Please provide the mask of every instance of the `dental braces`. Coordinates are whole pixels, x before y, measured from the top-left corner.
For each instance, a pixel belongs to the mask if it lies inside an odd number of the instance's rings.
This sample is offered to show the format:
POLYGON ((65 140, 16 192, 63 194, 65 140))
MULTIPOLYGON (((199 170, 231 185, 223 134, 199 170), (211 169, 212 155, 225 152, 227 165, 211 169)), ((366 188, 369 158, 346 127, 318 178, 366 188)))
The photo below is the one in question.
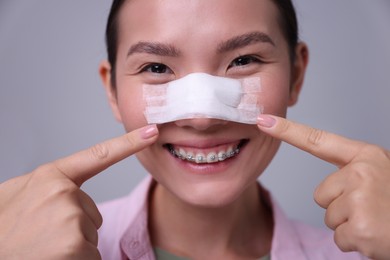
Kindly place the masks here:
MULTIPOLYGON (((180 153, 175 151, 172 147, 173 146, 169 146, 168 148, 171 154, 176 157, 183 160, 200 164, 203 163, 208 163, 207 160, 207 156, 203 156, 201 155, 195 156, 191 154, 185 156, 180 153)), ((239 153, 241 148, 239 145, 237 148, 231 151, 225 153, 221 153, 217 155, 212 155, 210 158, 211 162, 209 163, 216 162, 220 162, 233 157, 239 153)))

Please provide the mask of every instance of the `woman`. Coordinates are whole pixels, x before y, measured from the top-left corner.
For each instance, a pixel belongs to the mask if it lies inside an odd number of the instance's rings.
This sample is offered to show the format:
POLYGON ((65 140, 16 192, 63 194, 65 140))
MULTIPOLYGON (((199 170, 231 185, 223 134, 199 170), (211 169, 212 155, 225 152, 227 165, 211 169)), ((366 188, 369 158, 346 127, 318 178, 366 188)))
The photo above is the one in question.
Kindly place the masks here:
POLYGON ((288 142, 340 167, 340 171, 330 176, 316 191, 317 202, 327 209, 326 222, 335 232, 336 243, 344 251, 358 250, 370 257, 385 258, 388 241, 374 238, 372 219, 381 223, 377 213, 379 198, 386 202, 385 189, 375 189, 387 182, 389 166, 388 152, 380 148, 345 139, 284 120, 287 108, 296 102, 300 92, 308 59, 308 50, 304 43, 298 42, 293 9, 289 1, 228 0, 198 1, 177 1, 129 0, 114 2, 107 31, 109 61, 102 62, 100 72, 115 117, 122 122, 129 134, 96 146, 90 149, 40 167, 30 174, 3 183, 1 187, 1 229, 2 259, 20 252, 19 257, 57 259, 93 259, 101 256, 105 259, 150 259, 163 253, 192 259, 259 259, 269 256, 273 259, 360 259, 358 254, 343 254, 333 242, 332 234, 310 228, 287 220, 265 190, 257 183, 257 179, 275 155, 281 140, 288 142), (241 79, 251 77, 260 78, 262 91, 258 98, 264 109, 264 115, 259 116, 257 126, 213 118, 189 118, 159 125, 148 125, 144 115, 143 84, 163 84, 198 72, 225 78, 241 79), (97 230, 102 224, 102 218, 93 201, 77 187, 85 181, 112 164, 136 152, 138 158, 154 179, 148 178, 129 197, 99 206, 104 220, 99 236, 99 252, 96 247, 98 241, 97 230), (227 153, 230 149, 238 150, 226 160, 200 164, 177 156, 179 151, 189 154, 227 153), (366 203, 360 204, 362 195, 366 203), (371 200, 377 200, 374 208, 371 200), (362 181, 366 178, 376 181, 362 181))

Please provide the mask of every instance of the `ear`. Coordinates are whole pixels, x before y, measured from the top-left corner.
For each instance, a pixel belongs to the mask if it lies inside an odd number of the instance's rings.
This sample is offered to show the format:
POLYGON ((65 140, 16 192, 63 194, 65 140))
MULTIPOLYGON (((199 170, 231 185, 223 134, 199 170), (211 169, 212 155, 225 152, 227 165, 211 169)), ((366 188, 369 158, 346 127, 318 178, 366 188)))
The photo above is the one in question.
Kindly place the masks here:
POLYGON ((302 42, 299 42, 295 50, 295 58, 294 62, 292 66, 292 72, 291 85, 289 101, 288 105, 291 106, 295 105, 297 103, 299 95, 303 85, 304 79, 309 58, 309 52, 306 44, 302 42))
POLYGON ((112 75, 112 72, 110 63, 106 60, 105 60, 100 63, 99 68, 99 73, 103 84, 105 88, 106 94, 108 98, 109 103, 113 113, 117 121, 122 123, 122 118, 120 113, 119 110, 118 104, 116 87, 112 85, 112 82, 111 77, 115 76, 116 75, 112 75))

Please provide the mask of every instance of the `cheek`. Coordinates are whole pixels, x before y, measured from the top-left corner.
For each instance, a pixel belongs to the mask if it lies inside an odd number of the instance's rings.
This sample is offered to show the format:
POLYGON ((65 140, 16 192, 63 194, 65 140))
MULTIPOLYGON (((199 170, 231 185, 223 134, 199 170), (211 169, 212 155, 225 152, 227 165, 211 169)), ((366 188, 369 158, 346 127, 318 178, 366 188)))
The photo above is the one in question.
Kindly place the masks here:
POLYGON ((141 127, 147 125, 146 120, 144 116, 144 111, 145 105, 143 100, 143 96, 142 89, 141 85, 136 86, 132 85, 134 86, 125 89, 123 88, 118 91, 118 107, 122 120, 122 122, 127 132, 141 127))
POLYGON ((266 75, 261 77, 262 90, 259 96, 259 103, 264 107, 264 113, 276 115, 281 116, 285 116, 287 110, 289 99, 289 95, 290 83, 289 76, 279 77, 286 74, 279 74, 278 76, 272 75, 266 75))

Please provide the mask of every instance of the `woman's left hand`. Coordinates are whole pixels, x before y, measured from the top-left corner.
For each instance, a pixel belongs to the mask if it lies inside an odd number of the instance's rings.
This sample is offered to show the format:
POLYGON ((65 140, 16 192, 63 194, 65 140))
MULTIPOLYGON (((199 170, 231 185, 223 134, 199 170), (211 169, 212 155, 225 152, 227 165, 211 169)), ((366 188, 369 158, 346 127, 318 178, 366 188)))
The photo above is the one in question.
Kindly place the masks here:
POLYGON ((358 251, 368 257, 375 259, 390 259, 390 151, 374 145, 352 140, 330 133, 292 122, 275 116, 261 115, 258 121, 259 129, 275 138, 282 140, 319 158, 338 166, 338 170, 326 178, 317 188, 314 195, 316 202, 322 207, 326 209, 325 224, 335 231, 335 242, 342 251, 358 251))

